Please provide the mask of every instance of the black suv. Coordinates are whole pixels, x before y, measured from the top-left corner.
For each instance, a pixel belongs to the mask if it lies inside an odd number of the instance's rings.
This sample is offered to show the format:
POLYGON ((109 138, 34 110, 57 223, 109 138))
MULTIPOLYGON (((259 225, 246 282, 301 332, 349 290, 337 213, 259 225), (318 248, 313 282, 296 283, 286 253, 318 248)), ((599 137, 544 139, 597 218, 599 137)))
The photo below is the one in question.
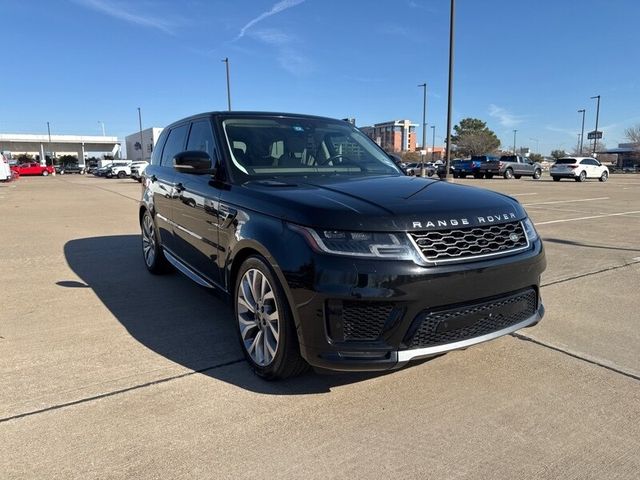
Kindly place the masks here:
POLYGON ((430 357, 495 338, 537 323, 544 313, 539 290, 540 276, 546 265, 542 242, 520 204, 511 197, 477 188, 404 175, 383 150, 348 122, 326 118, 278 113, 214 112, 183 119, 167 127, 161 135, 143 179, 143 194, 139 213, 144 261, 150 273, 164 272, 168 263, 200 285, 223 292, 232 303, 239 338, 246 358, 257 374, 274 380, 299 373, 309 364, 322 370, 382 370, 400 367, 411 360, 430 357))

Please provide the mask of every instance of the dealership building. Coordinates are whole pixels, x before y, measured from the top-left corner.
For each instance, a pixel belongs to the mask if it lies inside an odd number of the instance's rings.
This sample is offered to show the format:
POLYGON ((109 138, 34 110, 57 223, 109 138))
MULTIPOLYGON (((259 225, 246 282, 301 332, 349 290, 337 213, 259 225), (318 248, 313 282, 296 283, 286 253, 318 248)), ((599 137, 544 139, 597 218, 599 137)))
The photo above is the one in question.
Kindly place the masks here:
POLYGON ((160 135, 164 128, 152 127, 126 136, 125 139, 126 152, 128 160, 137 161, 144 160, 149 161, 154 148, 160 135))

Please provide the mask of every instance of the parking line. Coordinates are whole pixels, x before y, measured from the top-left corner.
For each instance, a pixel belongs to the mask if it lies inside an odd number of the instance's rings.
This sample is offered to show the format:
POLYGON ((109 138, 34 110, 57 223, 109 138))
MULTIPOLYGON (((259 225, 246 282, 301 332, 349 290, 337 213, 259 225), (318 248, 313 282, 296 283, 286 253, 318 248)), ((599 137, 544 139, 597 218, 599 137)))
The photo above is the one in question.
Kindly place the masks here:
POLYGON ((592 198, 572 200, 552 201, 544 202, 540 202, 527 204, 523 204, 523 206, 545 205, 556 204, 569 203, 582 202, 602 200, 607 200, 611 198, 609 197, 595 197, 597 198, 592 198))
POLYGON ((538 193, 513 193, 508 195, 515 196, 523 196, 538 195, 538 193))
POLYGON ((606 214, 582 217, 565 219, 548 221, 544 222, 536 222, 535 225, 537 226, 551 224, 567 222, 585 220, 598 218, 629 215, 632 214, 639 214, 640 210, 634 211, 606 214))

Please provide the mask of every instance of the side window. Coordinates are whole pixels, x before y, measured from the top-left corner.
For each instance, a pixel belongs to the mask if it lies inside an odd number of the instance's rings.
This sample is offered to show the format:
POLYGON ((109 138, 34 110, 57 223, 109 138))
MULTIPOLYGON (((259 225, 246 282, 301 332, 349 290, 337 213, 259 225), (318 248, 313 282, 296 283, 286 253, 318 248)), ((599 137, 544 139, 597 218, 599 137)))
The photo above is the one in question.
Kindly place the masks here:
POLYGON ((161 165, 165 167, 173 167, 173 157, 178 153, 184 151, 184 147, 188 130, 188 125, 181 125, 174 128, 172 128, 168 135, 165 145, 162 152, 161 165))
POLYGON ((151 165, 160 165, 161 157, 162 150, 167 138, 168 130, 164 130, 161 134, 156 145, 156 147, 153 152, 151 158, 151 165))
POLYGON ((215 158, 215 146, 210 123, 208 120, 200 120, 192 123, 191 129, 187 146, 187 150, 194 151, 203 151, 208 153, 213 158, 215 158))

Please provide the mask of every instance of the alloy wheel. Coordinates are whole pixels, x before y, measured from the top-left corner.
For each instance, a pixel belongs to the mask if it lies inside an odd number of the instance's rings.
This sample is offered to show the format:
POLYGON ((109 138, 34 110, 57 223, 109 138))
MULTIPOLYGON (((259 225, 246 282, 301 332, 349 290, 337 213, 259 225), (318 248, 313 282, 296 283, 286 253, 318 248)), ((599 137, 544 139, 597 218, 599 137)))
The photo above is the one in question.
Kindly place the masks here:
POLYGON ((257 365, 263 367, 273 363, 278 347, 280 332, 280 316, 275 298, 274 289, 264 274, 257 269, 252 268, 246 271, 240 281, 236 295, 237 309, 237 319, 241 337, 246 352, 257 365))
POLYGON ((142 235, 143 253, 146 265, 150 267, 153 265, 156 254, 156 237, 152 219, 148 213, 144 215, 142 229, 142 235))

